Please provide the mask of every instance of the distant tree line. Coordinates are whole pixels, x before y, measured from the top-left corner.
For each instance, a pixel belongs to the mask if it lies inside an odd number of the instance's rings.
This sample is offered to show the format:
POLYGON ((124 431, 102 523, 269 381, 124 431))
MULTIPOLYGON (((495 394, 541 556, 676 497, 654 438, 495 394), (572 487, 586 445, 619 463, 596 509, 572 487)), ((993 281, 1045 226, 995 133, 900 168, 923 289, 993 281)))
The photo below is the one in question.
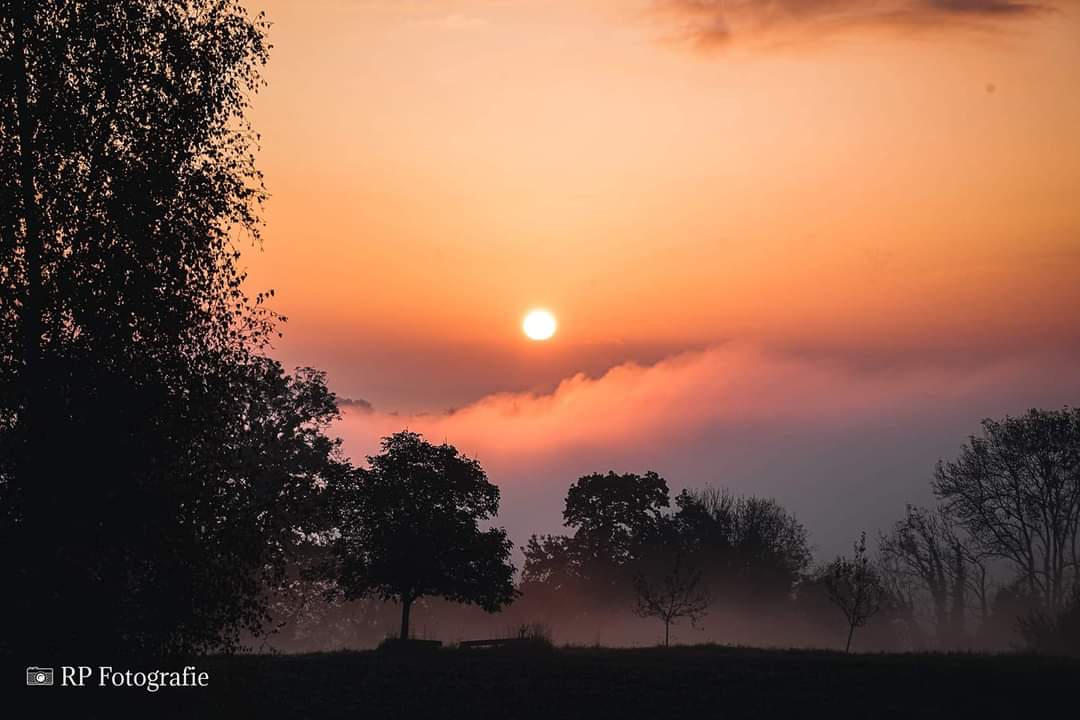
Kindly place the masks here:
MULTIPOLYGON (((634 616, 658 623, 665 645, 681 626, 683 639, 701 637, 719 641, 896 649, 998 649, 1019 645, 1051 652, 1076 652, 1080 588, 1077 554, 1080 411, 1067 409, 984 422, 984 435, 970 439, 955 461, 939 463, 933 486, 941 504, 933 510, 909 507, 901 520, 880 536, 876 554, 862 534, 851 554, 814 566, 806 528, 774 499, 738 496, 713 488, 683 490, 672 501, 666 480, 654 472, 593 474, 581 477, 567 490, 563 518, 568 534, 532 536, 522 549, 525 565, 512 588, 507 538, 502 530, 487 530, 493 538, 485 551, 478 544, 473 565, 460 555, 452 560, 460 568, 483 569, 488 578, 461 592, 453 586, 469 577, 446 566, 435 573, 448 580, 429 584, 426 596, 477 603, 489 610, 501 609, 504 626, 540 621, 571 639, 621 637, 613 625, 634 616)), ((377 500, 370 506, 376 515, 354 525, 385 539, 395 535, 379 529, 385 520, 430 528, 406 536, 437 548, 440 529, 430 519, 451 500, 435 492, 428 507, 417 506, 412 489, 398 501, 377 500)), ((416 434, 404 433, 385 439, 383 455, 369 458, 369 466, 391 487, 407 488, 416 474, 390 458, 407 446, 414 452, 457 457, 452 448, 429 446, 416 434)), ((388 589, 363 572, 342 575, 322 574, 323 598, 368 597, 401 600, 413 594, 388 589), (368 578, 358 593, 348 588, 355 577, 368 578)), ((413 586, 431 570, 427 552, 415 554, 423 561, 405 561, 413 551, 370 539, 363 542, 401 578, 395 588, 413 586)), ((390 624, 375 606, 354 606, 361 628, 338 616, 338 634, 387 633, 390 624)), ((424 605, 434 622, 454 627, 493 628, 499 621, 465 620, 447 605, 424 605)), ((342 526, 332 546, 340 569, 369 551, 348 548, 349 526, 342 526)), ((493 518, 495 507, 473 505, 454 516, 466 519, 466 535, 478 538, 476 521, 493 518)), ((353 498, 382 497, 383 489, 375 492, 351 484, 353 498)), ((431 475, 420 474, 431 488, 444 486, 431 475)), ((323 608, 322 620, 343 609, 323 608)))
POLYGON ((719 605, 734 611, 789 602, 794 588, 812 561, 805 528, 772 499, 738 498, 719 490, 684 491, 677 496, 673 513, 667 482, 657 474, 612 474, 583 476, 568 490, 563 520, 573 535, 533 536, 525 546, 521 590, 524 597, 552 609, 565 605, 573 622, 588 617, 602 619, 628 606, 631 597, 639 614, 663 620, 666 638, 671 624, 684 617, 695 623, 706 615, 710 606, 719 605))

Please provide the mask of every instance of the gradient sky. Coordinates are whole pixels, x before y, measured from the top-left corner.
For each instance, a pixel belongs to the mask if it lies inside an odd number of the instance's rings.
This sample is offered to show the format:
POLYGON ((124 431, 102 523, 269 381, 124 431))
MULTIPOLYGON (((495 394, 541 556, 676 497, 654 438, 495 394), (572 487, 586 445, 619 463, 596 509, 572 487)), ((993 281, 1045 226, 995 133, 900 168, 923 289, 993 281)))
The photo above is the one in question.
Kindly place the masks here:
POLYGON ((246 254, 253 290, 275 288, 277 309, 290 317, 275 354, 287 364, 328 369, 331 388, 352 400, 339 429, 356 460, 374 448, 379 435, 409 426, 478 456, 504 490, 503 518, 519 545, 530 532, 557 529, 562 495, 577 475, 596 470, 658 470, 675 486, 712 484, 775 496, 801 515, 823 555, 843 549, 861 528, 873 532, 901 514, 906 501, 925 502, 935 460, 953 454, 983 416, 1080 403, 1080 3, 1073 0, 727 0, 250 0, 272 20, 273 55, 252 118, 263 139, 260 160, 270 192, 263 252, 246 254), (520 318, 532 306, 549 307, 561 321, 555 340, 538 345, 521 337, 520 318))

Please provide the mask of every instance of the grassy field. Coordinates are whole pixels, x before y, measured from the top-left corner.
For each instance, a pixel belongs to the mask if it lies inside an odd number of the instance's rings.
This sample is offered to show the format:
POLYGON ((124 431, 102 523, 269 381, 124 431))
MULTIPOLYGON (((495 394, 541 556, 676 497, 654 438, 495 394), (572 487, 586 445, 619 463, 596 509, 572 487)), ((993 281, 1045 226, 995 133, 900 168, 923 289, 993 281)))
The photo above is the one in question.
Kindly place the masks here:
POLYGON ((938 717, 1037 717, 1053 708, 1076 707, 1080 660, 1012 655, 851 655, 814 651, 784 651, 699 646, 664 649, 565 649, 538 651, 447 649, 406 656, 373 651, 291 656, 209 657, 198 664, 211 673, 212 685, 208 690, 172 689, 150 695, 127 689, 124 694, 158 716, 250 718, 539 718, 558 720, 569 718, 808 717, 919 718, 938 717))

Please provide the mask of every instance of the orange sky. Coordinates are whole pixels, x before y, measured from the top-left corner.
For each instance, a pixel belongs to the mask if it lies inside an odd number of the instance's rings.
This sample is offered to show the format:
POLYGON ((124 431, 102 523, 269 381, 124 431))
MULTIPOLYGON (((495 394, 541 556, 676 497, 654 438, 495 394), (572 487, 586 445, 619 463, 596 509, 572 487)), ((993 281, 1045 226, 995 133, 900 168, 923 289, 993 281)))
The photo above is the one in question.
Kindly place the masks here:
MULTIPOLYGON (((937 453, 956 446, 984 414, 1077 402, 1074 369, 1080 354, 1080 85, 1080 3, 1062 0, 1030 13, 1012 0, 887 0, 871 5, 850 0, 449 0, 251 0, 273 20, 271 62, 252 118, 263 139, 260 161, 270 191, 264 252, 247 254, 254 289, 276 288, 276 308, 291 318, 275 353, 287 363, 324 367, 339 394, 372 402, 378 415, 354 414, 345 437, 355 455, 371 449, 377 434, 409 422, 488 455, 506 448, 554 454, 593 440, 611 451, 588 461, 615 464, 621 441, 642 464, 662 465, 667 455, 642 453, 641 436, 660 432, 656 423, 626 419, 653 411, 669 428, 708 434, 744 415, 761 430, 777 417, 792 418, 785 396, 804 412, 919 421, 949 407, 955 421, 941 446, 889 438, 928 471, 937 453), (556 312, 560 333, 547 344, 528 343, 518 329, 523 312, 538 304, 556 312), (620 419, 598 440, 605 411, 620 419), (464 412, 439 418, 452 405, 464 412)), ((719 463, 706 442, 684 474, 719 463)), ((832 443, 857 442, 838 425, 832 443)), ((745 464, 743 478, 763 472, 761 462, 745 464)), ((604 470, 584 463, 559 472, 604 470)))
MULTIPOLYGON (((426 0, 266 2, 275 48, 253 119, 264 137, 261 161, 271 193, 264 254, 249 257, 256 286, 277 288, 279 308, 291 317, 284 355, 313 363, 321 350, 389 344, 400 348, 478 345, 512 348, 522 311, 539 303, 557 311, 562 348, 593 344, 701 344, 729 338, 855 348, 1052 341, 1079 328, 1073 312, 1054 318, 1058 308, 1078 305, 1080 268, 1080 91, 1080 23, 1074 12, 996 24, 992 33, 949 28, 920 34, 863 28, 826 36, 787 37, 780 47, 755 39, 708 52, 671 41, 670 23, 631 4, 584 0, 426 0)), ((336 378, 352 393, 370 393, 361 378, 336 378)))

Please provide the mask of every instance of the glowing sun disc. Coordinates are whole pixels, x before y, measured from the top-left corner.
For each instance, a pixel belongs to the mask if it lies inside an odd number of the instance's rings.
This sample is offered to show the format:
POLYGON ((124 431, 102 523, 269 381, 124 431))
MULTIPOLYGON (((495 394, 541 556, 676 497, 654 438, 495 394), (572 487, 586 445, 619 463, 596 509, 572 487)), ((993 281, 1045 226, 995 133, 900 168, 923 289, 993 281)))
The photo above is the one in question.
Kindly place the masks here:
POLYGON ((525 317, 522 324, 522 328, 525 335, 532 340, 539 341, 548 340, 555 334, 557 327, 557 323, 553 314, 546 310, 538 309, 529 312, 525 317))

